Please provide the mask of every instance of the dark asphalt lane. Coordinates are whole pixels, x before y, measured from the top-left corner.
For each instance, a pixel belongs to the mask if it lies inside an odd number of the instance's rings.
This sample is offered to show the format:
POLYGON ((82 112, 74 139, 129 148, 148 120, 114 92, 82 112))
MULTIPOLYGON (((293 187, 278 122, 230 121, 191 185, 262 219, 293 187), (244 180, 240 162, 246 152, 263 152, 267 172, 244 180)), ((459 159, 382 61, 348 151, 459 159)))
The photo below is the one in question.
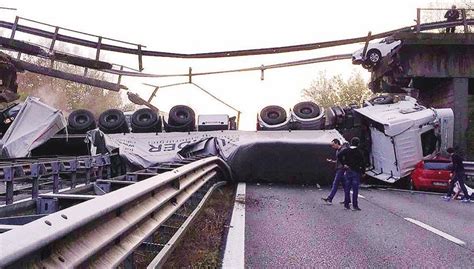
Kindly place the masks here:
POLYGON ((372 203, 389 211, 400 216, 412 218, 420 221, 445 232, 451 235, 461 239, 466 243, 466 247, 474 252, 474 203, 467 204, 462 203, 458 200, 444 201, 441 197, 445 194, 427 194, 419 193, 401 192, 390 190, 369 190, 364 192, 368 202, 372 203))
POLYGON ((417 197, 413 194, 378 190, 362 190, 360 194, 367 198, 360 200, 361 212, 347 211, 337 201, 343 200, 341 189, 333 200, 337 202, 331 206, 323 204, 320 198, 328 194, 328 189, 320 190, 314 187, 248 184, 246 192, 245 239, 245 263, 248 268, 318 267, 333 268, 338 267, 362 268, 453 267, 464 267, 472 268, 474 264, 474 242, 472 232, 472 215, 474 204, 469 205, 441 203, 440 196, 421 195, 417 197), (466 246, 460 246, 450 241, 405 220, 405 217, 416 219, 454 236, 466 242, 466 246), (462 219, 448 229, 456 216, 462 219), (458 227, 466 226, 464 232, 454 232, 458 227), (471 210, 471 215, 467 217, 466 210, 471 210), (432 217, 439 213, 440 218, 432 217))

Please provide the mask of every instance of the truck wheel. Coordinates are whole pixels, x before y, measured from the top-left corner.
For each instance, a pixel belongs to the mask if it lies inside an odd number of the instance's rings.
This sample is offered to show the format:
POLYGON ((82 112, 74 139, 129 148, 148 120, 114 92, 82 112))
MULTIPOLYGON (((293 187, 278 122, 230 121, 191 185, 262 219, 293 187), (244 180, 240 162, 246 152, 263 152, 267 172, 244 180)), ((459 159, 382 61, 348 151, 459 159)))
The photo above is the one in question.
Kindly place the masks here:
POLYGON ((160 132, 161 132, 162 128, 162 124, 161 119, 154 111, 148 108, 143 108, 134 112, 131 118, 131 124, 132 132, 137 133, 160 132))
POLYGON ((377 96, 369 100, 369 102, 375 105, 390 104, 394 103, 394 98, 392 96, 388 95, 380 95, 382 96, 377 96))
POLYGON ((316 118, 320 113, 320 109, 318 105, 313 102, 309 101, 305 102, 301 102, 296 104, 293 108, 294 113, 299 117, 303 119, 307 119, 316 118))
POLYGON ((79 109, 74 111, 68 116, 68 124, 67 128, 69 133, 76 134, 82 134, 87 132, 88 131, 96 128, 96 124, 95 119, 93 113, 88 110, 83 109, 79 109))
POLYGON ((345 114, 343 109, 339 106, 333 106, 331 108, 335 115, 335 122, 336 127, 340 128, 344 126, 343 125, 345 114))
POLYGON ((187 125, 191 123, 191 122, 195 122, 195 114, 193 110, 189 107, 184 105, 178 105, 173 107, 172 107, 169 113, 168 123, 172 125, 180 126, 183 125, 187 125))
POLYGON ((115 109, 110 109, 101 113, 99 117, 99 129, 105 133, 113 134, 111 133, 128 133, 129 131, 128 125, 126 121, 125 116, 122 111, 115 109))
POLYGON ((260 115, 261 119, 267 124, 272 125, 280 124, 286 121, 287 116, 286 112, 282 107, 278 106, 267 106, 261 110, 260 115))

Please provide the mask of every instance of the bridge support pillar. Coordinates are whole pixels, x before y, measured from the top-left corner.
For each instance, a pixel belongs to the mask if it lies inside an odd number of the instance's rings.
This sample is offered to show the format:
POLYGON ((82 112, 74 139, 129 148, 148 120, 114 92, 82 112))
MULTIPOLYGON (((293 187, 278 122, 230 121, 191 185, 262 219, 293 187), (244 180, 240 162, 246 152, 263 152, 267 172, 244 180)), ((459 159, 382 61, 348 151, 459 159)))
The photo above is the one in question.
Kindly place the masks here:
POLYGON ((452 107, 454 114, 455 121, 454 122, 454 141, 457 141, 457 145, 465 153, 467 149, 466 136, 466 132, 468 127, 469 121, 468 115, 469 109, 468 103, 469 97, 468 91, 469 87, 469 78, 453 78, 449 86, 450 90, 453 94, 453 103, 452 107))

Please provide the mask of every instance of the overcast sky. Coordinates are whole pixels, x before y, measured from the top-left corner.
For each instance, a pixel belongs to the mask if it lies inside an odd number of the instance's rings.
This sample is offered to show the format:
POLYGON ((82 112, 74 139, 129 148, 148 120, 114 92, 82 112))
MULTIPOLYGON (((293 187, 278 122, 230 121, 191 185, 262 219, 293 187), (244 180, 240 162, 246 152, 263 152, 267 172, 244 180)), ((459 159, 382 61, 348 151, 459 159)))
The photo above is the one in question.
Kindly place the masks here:
MULTIPOLYGON (((3 20, 11 21, 17 15, 51 24, 108 37, 146 45, 149 50, 183 53, 194 53, 272 47, 335 40, 366 35, 369 30, 375 33, 414 24, 417 7, 427 7, 431 1, 425 0, 396 1, 374 0, 344 1, 340 0, 324 1, 311 0, 305 1, 270 1, 244 0, 212 1, 208 0, 190 1, 97 1, 7 0, 1 2, 0 6, 15 7, 17 11, 1 11, 3 20)), ((370 74, 358 66, 353 66, 349 60, 325 63, 265 71, 265 80, 260 81, 260 72, 251 72, 195 77, 193 81, 235 107, 242 111, 241 129, 254 131, 256 115, 265 105, 280 105, 287 109, 302 100, 301 90, 308 87, 320 71, 326 70, 329 75, 340 74, 347 77, 355 70, 360 70, 367 79, 370 74)), ((144 58, 144 72, 161 74, 187 73, 189 67, 198 72, 250 67, 352 52, 360 48, 362 44, 303 52, 261 56, 192 60, 157 58, 144 58)), ((167 112, 173 105, 182 104, 189 105, 199 114, 216 113, 237 114, 230 109, 207 96, 192 85, 162 88, 152 104, 167 112)), ((163 79, 127 79, 122 81, 134 92, 147 99, 153 89, 142 85, 141 82, 163 85, 187 81, 184 77, 163 79)), ((137 58, 103 52, 101 59, 137 67, 137 58)), ((83 53, 89 56, 96 55, 91 51, 83 53)))

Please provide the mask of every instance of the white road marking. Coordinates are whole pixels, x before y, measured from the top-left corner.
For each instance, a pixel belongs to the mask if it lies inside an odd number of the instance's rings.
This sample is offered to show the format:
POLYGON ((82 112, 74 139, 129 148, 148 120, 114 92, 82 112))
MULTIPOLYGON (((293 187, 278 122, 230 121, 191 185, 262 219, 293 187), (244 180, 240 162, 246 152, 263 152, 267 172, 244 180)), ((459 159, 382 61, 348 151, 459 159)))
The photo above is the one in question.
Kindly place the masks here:
POLYGON ((245 201, 246 183, 239 183, 237 187, 235 201, 228 234, 225 249, 222 268, 244 268, 245 262, 245 201))
MULTIPOLYGON (((363 199, 367 199, 365 197, 359 194, 358 193, 358 197, 363 199)), ((351 190, 350 192, 352 196, 353 192, 353 191, 351 190)))
POLYGON ((464 246, 466 243, 459 239, 446 233, 428 225, 420 221, 409 218, 403 218, 406 220, 425 229, 438 235, 442 237, 459 245, 460 245, 464 246))

